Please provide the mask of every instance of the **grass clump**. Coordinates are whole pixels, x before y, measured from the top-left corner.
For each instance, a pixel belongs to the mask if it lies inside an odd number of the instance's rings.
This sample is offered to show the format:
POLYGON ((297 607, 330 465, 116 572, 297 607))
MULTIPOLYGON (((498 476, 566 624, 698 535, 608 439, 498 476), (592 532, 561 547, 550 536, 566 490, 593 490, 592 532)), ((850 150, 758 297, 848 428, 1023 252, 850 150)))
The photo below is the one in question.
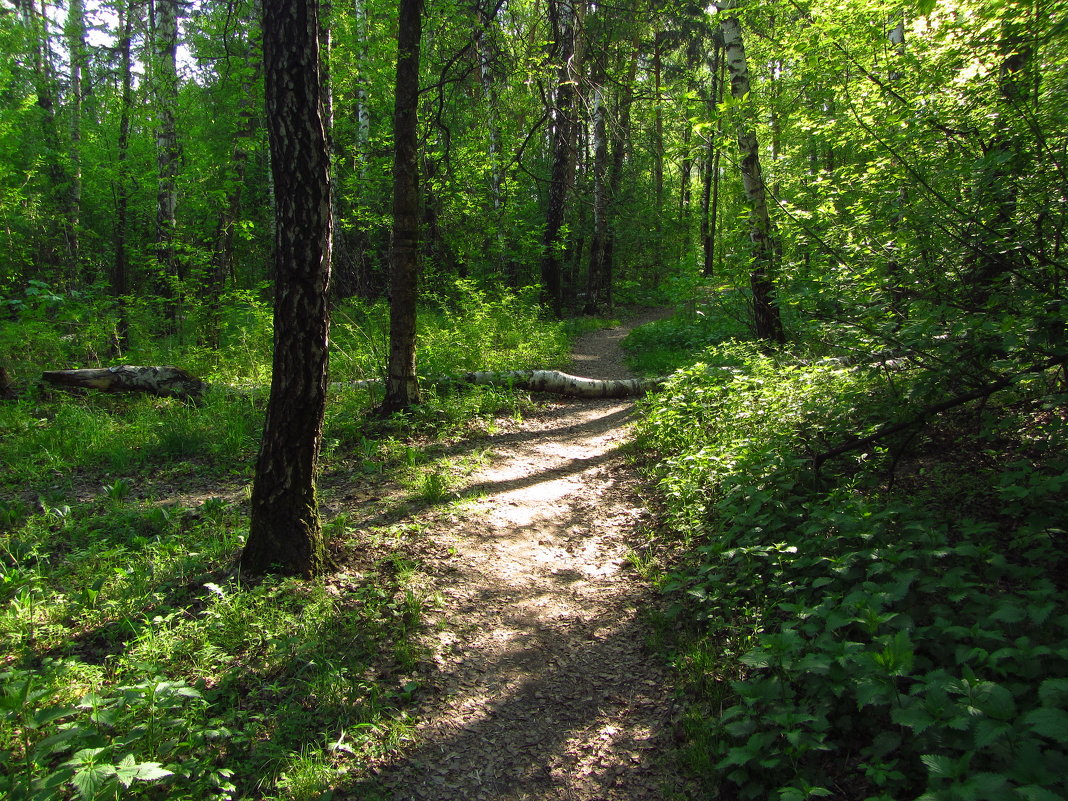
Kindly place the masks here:
POLYGON ((677 372, 663 393, 648 400, 640 433, 642 444, 659 457, 655 469, 666 504, 667 522, 686 545, 679 566, 658 579, 671 604, 666 617, 681 631, 675 658, 695 702, 687 722, 686 762, 716 793, 750 799, 829 797, 880 799, 1060 798, 1068 796, 1068 660, 1063 569, 1063 493, 1068 477, 1062 406, 1040 381, 987 403, 984 418, 951 415, 918 435, 844 455, 815 474, 811 457, 856 433, 870 432, 886 419, 908 418, 909 372, 895 376, 895 401, 874 371, 768 357, 749 345, 727 344, 708 349, 703 362, 677 372))

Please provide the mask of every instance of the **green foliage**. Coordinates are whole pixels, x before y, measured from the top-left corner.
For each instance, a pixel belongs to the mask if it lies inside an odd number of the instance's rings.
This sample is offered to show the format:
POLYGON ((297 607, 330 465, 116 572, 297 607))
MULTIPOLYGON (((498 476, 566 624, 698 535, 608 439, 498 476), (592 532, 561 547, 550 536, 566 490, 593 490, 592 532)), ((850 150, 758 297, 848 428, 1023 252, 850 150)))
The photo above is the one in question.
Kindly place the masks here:
POLYGON ((734 307, 740 297, 735 293, 725 296, 714 296, 703 304, 695 301, 704 291, 695 287, 682 305, 683 309, 672 317, 643 325, 633 330, 621 344, 629 354, 629 364, 634 370, 647 375, 666 375, 681 367, 691 365, 706 347, 746 335, 746 325, 734 307))
POLYGON ((671 524, 691 545, 684 566, 660 580, 672 603, 668 615, 694 632, 677 661, 702 700, 686 724, 691 739, 686 756, 693 770, 731 785, 740 798, 805 798, 847 791, 851 797, 949 799, 1060 797, 1068 795, 1068 718, 1062 677, 1068 669, 1064 589, 1053 582, 1062 561, 1058 502, 1068 469, 1061 436, 1058 455, 983 464, 973 484, 964 475, 900 498, 879 489, 878 462, 847 456, 844 470, 816 476, 806 456, 879 420, 881 387, 870 373, 829 362, 805 365, 763 355, 749 346, 725 345, 708 350, 706 362, 678 372, 661 394, 648 402, 641 440, 662 456, 656 467, 671 524), (992 486, 999 501, 994 512, 984 500, 992 486))

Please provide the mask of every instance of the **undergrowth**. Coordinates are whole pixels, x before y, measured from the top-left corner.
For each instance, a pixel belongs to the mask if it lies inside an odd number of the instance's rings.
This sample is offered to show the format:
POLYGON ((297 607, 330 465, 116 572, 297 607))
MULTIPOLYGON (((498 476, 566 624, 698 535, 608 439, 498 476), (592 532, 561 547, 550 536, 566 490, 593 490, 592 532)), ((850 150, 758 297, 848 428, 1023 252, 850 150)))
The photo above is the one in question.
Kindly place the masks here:
MULTIPOLYGON (((423 656, 417 637, 425 609, 441 602, 425 586, 416 529, 388 522, 405 503, 451 503, 456 473, 475 465, 442 460, 440 443, 476 429, 490 430, 499 416, 521 417, 530 403, 522 394, 484 387, 448 392, 429 388, 422 406, 384 422, 373 415, 374 391, 343 385, 383 373, 387 316, 384 306, 350 301, 333 312, 331 396, 324 428, 322 473, 343 487, 323 489, 328 508, 347 491, 382 507, 382 523, 355 529, 344 513, 324 522, 337 569, 318 583, 268 578, 249 585, 233 570, 249 526, 245 504, 265 407, 271 341, 269 308, 252 293, 235 293, 213 315, 212 337, 195 327, 195 309, 174 336, 160 336, 146 307, 131 307, 131 342, 118 351, 113 306, 103 295, 60 295, 34 286, 23 304, 10 307, 0 335, 0 357, 20 396, 0 404, 0 795, 13 801, 56 798, 307 799, 363 781, 368 763, 408 738, 414 671, 423 656), (215 385, 199 405, 148 397, 54 392, 33 386, 40 370, 126 362, 181 365, 215 385), (407 488, 411 498, 389 507, 373 488, 387 481, 407 488)), ((432 298, 420 318, 420 368, 424 373, 559 366, 568 352, 565 326, 544 318, 529 298, 458 282, 432 298)))
POLYGON ((880 371, 829 360, 811 363, 729 342, 702 351, 645 405, 639 441, 652 455, 665 507, 665 526, 684 544, 677 566, 657 579, 669 602, 664 622, 676 632, 675 660, 692 699, 683 759, 712 797, 793 800, 814 797, 891 800, 1068 799, 1068 615, 1064 607, 1065 490, 1068 485, 1068 432, 1064 395, 1043 375, 998 394, 977 411, 945 415, 923 431, 843 454, 814 471, 813 456, 889 420, 903 419, 929 394, 908 392, 923 376, 907 370, 893 376, 893 393, 880 371))

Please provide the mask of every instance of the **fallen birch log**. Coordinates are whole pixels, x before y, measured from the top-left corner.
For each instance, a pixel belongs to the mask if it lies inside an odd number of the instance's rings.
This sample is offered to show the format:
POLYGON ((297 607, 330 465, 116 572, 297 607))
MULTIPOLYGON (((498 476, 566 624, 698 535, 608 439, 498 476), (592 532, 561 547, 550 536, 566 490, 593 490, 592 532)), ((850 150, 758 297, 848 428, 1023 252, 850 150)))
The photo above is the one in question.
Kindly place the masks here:
POLYGON ((553 370, 522 370, 501 372, 469 372, 458 379, 463 383, 496 386, 507 386, 534 392, 540 392, 582 398, 620 398, 640 396, 660 387, 664 379, 610 379, 604 380, 581 377, 553 370))
POLYGON ((45 382, 64 387, 95 389, 106 392, 141 392, 158 396, 191 399, 200 397, 208 387, 206 383, 180 368, 171 366, 141 366, 121 365, 107 368, 87 368, 44 372, 41 377, 45 382))
MULTIPOLYGON (((505 387, 579 398, 620 398, 640 396, 659 387, 664 379, 617 379, 601 380, 575 376, 553 370, 519 370, 499 372, 472 372, 457 376, 422 378, 423 382, 438 385, 466 384, 505 387)), ((41 379, 56 386, 92 389, 108 392, 142 392, 159 396, 186 399, 197 399, 209 388, 206 383, 178 367, 168 366, 149 367, 124 365, 106 368, 87 368, 44 372, 41 379)), ((356 382, 330 384, 332 389, 347 387, 367 387, 379 385, 380 381, 369 380, 356 382)))

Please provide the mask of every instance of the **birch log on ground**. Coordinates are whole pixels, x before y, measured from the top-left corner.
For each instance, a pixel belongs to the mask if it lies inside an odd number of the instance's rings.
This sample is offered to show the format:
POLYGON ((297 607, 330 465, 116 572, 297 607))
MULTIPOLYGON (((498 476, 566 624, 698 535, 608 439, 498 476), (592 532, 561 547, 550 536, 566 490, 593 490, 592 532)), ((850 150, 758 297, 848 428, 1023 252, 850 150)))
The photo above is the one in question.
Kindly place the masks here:
POLYGON ((106 392, 142 392, 158 396, 191 399, 200 397, 208 387, 206 383, 182 369, 174 366, 143 366, 121 365, 104 368, 87 368, 44 372, 41 377, 45 382, 63 387, 97 389, 106 392))
MULTIPOLYGON (((420 378, 425 383, 444 386, 467 384, 505 387, 578 398, 621 398, 641 396, 660 387, 664 379, 618 379, 600 380, 571 375, 556 370, 517 370, 498 372, 485 371, 433 378, 420 378)), ((113 367, 47 371, 42 374, 43 381, 57 386, 95 389, 107 392, 142 392, 159 396, 186 399, 197 399, 208 389, 206 383, 178 367, 168 366, 149 367, 122 365, 113 367)), ((378 386, 382 381, 369 380, 355 382, 330 384, 331 389, 378 386)))

